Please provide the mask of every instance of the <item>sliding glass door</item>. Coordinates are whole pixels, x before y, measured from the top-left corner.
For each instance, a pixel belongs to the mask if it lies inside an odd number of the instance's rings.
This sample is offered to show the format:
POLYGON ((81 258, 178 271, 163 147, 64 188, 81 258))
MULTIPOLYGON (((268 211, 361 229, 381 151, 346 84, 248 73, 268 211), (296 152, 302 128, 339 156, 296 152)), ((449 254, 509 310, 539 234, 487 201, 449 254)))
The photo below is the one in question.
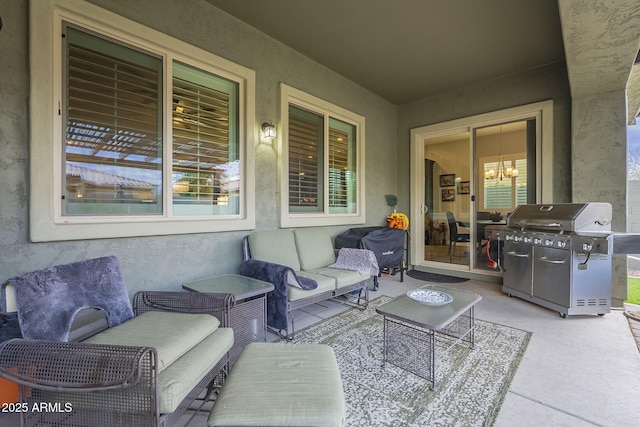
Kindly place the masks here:
POLYGON ((541 180, 546 163, 551 164, 550 150, 543 150, 542 110, 534 110, 520 114, 497 114, 495 118, 488 120, 484 115, 481 121, 471 117, 464 125, 461 120, 412 130, 412 173, 411 182, 413 227, 412 264, 441 269, 476 272, 486 274, 499 274, 498 262, 488 245, 506 225, 507 216, 520 204, 543 202, 546 198, 541 180))
POLYGON ((475 244, 478 249, 474 267, 481 270, 496 270, 498 260, 495 253, 487 252, 487 243, 495 239, 499 231, 506 226, 506 218, 520 204, 535 203, 535 118, 493 125, 475 129, 474 146, 474 162, 476 181, 474 189, 474 214, 475 244))
POLYGON ((462 132, 424 140, 425 169, 424 171, 425 211, 424 260, 429 262, 454 264, 468 269, 470 261, 470 251, 471 245, 469 220, 471 207, 470 198, 470 180, 472 168, 470 162, 470 132, 462 132))

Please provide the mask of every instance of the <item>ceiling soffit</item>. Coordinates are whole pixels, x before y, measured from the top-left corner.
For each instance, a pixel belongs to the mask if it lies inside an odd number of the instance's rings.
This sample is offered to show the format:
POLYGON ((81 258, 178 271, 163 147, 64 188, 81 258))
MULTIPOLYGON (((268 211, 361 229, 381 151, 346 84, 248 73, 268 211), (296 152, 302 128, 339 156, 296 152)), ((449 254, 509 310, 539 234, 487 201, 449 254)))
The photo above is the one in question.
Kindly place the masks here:
POLYGON ((397 105, 415 101, 482 81, 518 73, 565 60, 557 0, 515 1, 511 0, 455 1, 427 0, 404 0, 399 3, 386 0, 328 0, 319 1, 279 0, 262 1, 206 0, 206 1, 321 64, 366 88, 397 105))

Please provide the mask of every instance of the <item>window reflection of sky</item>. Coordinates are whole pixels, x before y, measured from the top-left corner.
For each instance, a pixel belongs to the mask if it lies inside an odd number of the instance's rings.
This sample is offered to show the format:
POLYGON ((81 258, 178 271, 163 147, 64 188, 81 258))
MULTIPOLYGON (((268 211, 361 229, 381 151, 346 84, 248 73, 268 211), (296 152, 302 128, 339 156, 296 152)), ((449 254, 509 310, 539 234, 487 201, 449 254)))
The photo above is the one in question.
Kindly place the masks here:
POLYGON ((627 126, 627 179, 630 181, 636 181, 640 179, 640 120, 636 120, 636 124, 627 126))
MULTIPOLYGON (((114 175, 146 182, 156 186, 160 187, 162 183, 162 170, 153 170, 145 168, 136 168, 124 166, 101 164, 77 162, 73 162, 85 168, 114 175)), ((215 169, 223 171, 220 181, 224 184, 232 184, 229 188, 234 188, 234 184, 239 184, 240 178, 240 161, 234 161, 228 163, 214 166, 215 169)), ((126 157, 128 161, 140 161, 148 164, 153 163, 160 165, 162 159, 154 159, 150 160, 141 156, 131 155, 126 157)), ((90 155, 92 150, 74 147, 69 147, 66 152, 77 154, 90 155)), ((107 152, 98 152, 93 155, 97 157, 118 159, 117 153, 107 152)), ((173 173, 172 180, 174 184, 182 179, 187 174, 183 173, 173 173)))
POLYGON ((628 145, 629 149, 640 149, 640 119, 637 119, 635 125, 631 125, 627 127, 628 131, 628 145))
POLYGON ((160 186, 162 182, 162 170, 154 170, 121 166, 100 164, 73 162, 81 166, 95 171, 107 173, 130 179, 133 179, 146 182, 155 186, 160 186))

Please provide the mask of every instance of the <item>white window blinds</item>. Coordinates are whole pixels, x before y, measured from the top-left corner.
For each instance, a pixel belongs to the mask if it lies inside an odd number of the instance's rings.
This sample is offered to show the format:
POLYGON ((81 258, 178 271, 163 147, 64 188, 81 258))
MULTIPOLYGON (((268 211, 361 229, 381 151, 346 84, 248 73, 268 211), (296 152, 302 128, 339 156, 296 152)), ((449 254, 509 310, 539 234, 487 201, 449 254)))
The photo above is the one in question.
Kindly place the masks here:
POLYGON ((162 161, 161 110, 158 100, 162 92, 162 61, 152 55, 108 41, 70 27, 65 27, 67 71, 64 83, 66 98, 64 111, 65 123, 65 186, 63 207, 65 214, 141 214, 160 213, 162 208, 162 183, 161 179, 162 161))
POLYGON ((351 213, 355 212, 356 186, 357 175, 356 171, 355 126, 346 123, 330 117, 329 125, 329 213, 351 213))
POLYGON ((212 213, 210 208, 197 209, 197 206, 216 206, 217 213, 237 213, 239 193, 239 174, 236 167, 239 157, 237 134, 237 84, 206 72, 178 62, 174 62, 173 70, 172 123, 173 134, 172 155, 172 181, 174 212, 178 214, 195 214, 212 213), (192 206, 185 209, 183 205, 192 206))
POLYGON ((324 117, 294 106, 289 106, 289 206, 291 212, 323 212, 323 194, 322 187, 323 177, 324 143, 324 117))
MULTIPOLYGON (((493 178, 484 180, 484 209, 512 209, 519 205, 527 203, 527 163, 526 159, 504 159, 506 168, 518 169, 517 176, 513 177, 504 176, 501 180, 497 175, 493 178)), ((484 162, 484 171, 493 170, 497 174, 499 162, 484 162)))

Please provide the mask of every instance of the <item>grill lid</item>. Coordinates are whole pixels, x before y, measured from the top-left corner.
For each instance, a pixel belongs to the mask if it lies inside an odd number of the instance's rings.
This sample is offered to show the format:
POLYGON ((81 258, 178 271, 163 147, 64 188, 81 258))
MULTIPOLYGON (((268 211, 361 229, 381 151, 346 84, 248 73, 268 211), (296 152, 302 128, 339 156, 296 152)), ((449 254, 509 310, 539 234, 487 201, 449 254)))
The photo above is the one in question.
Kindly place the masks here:
POLYGON ((551 204, 531 204, 518 206, 507 220, 508 227, 519 228, 525 230, 542 230, 562 233, 567 232, 607 232, 611 230, 612 208, 611 203, 593 203, 551 204))

